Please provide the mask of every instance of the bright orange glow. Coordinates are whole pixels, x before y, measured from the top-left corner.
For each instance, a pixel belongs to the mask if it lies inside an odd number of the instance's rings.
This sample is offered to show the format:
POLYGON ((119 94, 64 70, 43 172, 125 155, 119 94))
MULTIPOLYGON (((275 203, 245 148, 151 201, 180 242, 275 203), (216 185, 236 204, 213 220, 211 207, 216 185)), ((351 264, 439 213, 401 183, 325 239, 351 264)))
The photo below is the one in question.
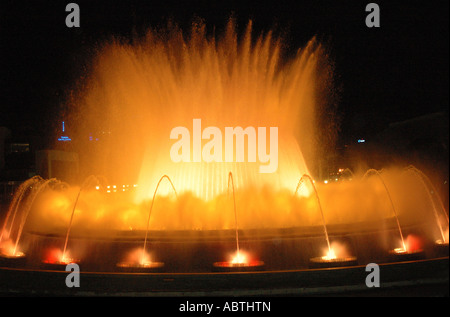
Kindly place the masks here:
MULTIPOLYGON (((84 173, 105 175, 108 179, 124 180, 108 189, 112 191, 120 184, 133 182, 139 184, 134 201, 138 204, 152 198, 157 183, 162 175, 169 175, 179 194, 188 192, 207 202, 227 192, 228 172, 235 174, 235 188, 271 186, 275 190, 293 190, 302 175, 310 172, 305 161, 309 158, 314 165, 314 138, 316 134, 316 108, 327 99, 324 92, 318 97, 318 92, 323 90, 327 77, 332 76, 323 46, 314 38, 290 60, 283 60, 282 41, 274 36, 272 31, 255 38, 251 20, 243 36, 235 31, 235 23, 231 19, 222 38, 206 36, 206 25, 194 24, 189 38, 177 27, 170 27, 165 38, 151 30, 142 38, 134 40, 132 46, 119 41, 112 41, 101 48, 94 61, 87 85, 73 98, 74 134, 79 136, 76 151, 87 157, 92 171, 84 173), (202 130, 208 127, 217 127, 225 137, 225 127, 259 128, 278 127, 277 154, 278 168, 275 173, 259 173, 259 166, 270 164, 257 156, 257 162, 250 162, 247 151, 243 162, 237 162, 235 150, 232 163, 224 159, 209 162, 194 160, 194 141, 193 118, 201 119, 202 130), (176 141, 170 138, 171 129, 185 126, 190 132, 190 162, 172 162, 169 150, 176 141), (95 151, 87 152, 93 145, 82 135, 99 134, 95 151), (325 82, 318 83, 319 76, 325 82)), ((211 140, 199 135, 200 151, 211 140)), ((171 189, 161 186, 159 195, 171 194, 171 189)), ((265 154, 269 153, 269 135, 266 135, 265 154)), ((225 143, 222 138, 220 147, 224 156, 225 143)))
POLYGON ((330 249, 327 248, 324 252, 326 255, 321 258, 324 260, 332 260, 349 257, 351 255, 350 254, 346 245, 346 244, 337 241, 333 241, 332 243, 331 241, 330 249))
POLYGON ((247 260, 247 256, 241 251, 237 252, 236 253, 233 257, 231 261, 232 264, 244 264, 248 262, 247 260))
POLYGON ((423 249, 423 243, 422 239, 418 236, 412 234, 408 235, 405 242, 407 252, 413 252, 418 251, 423 249))
MULTIPOLYGON (((275 190, 269 186, 236 188, 235 196, 239 229, 266 228, 282 228, 312 226, 320 228, 323 224, 317 198, 310 183, 306 181, 299 189, 300 194, 304 187, 309 191, 309 196, 294 193, 297 184, 289 190, 275 190)), ((169 193, 165 195, 157 195, 151 211, 149 230, 211 230, 234 229, 236 224, 233 209, 233 201, 226 191, 210 200, 204 200, 189 192, 175 194, 168 181, 163 179, 160 187, 169 193)), ((148 199, 136 204, 133 191, 109 193, 104 190, 97 190, 93 187, 82 192, 77 203, 70 235, 109 235, 111 230, 132 231, 145 235, 146 225, 152 201, 148 199)), ((354 180, 348 182, 314 183, 317 190, 327 226, 332 230, 333 225, 359 223, 366 223, 369 227, 384 219, 394 220, 391 206, 385 191, 375 179, 370 178, 360 182, 356 173, 354 180)), ((26 230, 35 232, 65 235, 79 187, 74 186, 58 192, 51 190, 43 191, 36 200, 27 222, 26 230)), ((396 208, 402 226, 424 222, 424 210, 429 210, 428 200, 420 187, 416 189, 412 186, 406 187, 399 173, 394 170, 386 176, 392 196, 396 198, 396 208)), ((18 222, 12 229, 13 237, 17 236, 18 222)), ((448 228, 444 231, 448 237, 448 228)), ((8 236, 5 232, 3 240, 8 236)), ((399 247, 403 246, 399 240, 399 247)))
POLYGON ((128 263, 134 265, 138 265, 145 266, 151 264, 152 262, 149 254, 141 248, 136 248, 129 252, 126 257, 124 263, 128 263))
POLYGON ((24 253, 16 249, 15 244, 12 240, 8 239, 5 240, 0 243, 0 254, 1 254, 7 257, 20 257, 24 255, 24 253))
POLYGON ((396 254, 401 254, 409 252, 405 249, 403 248, 395 248, 394 251, 396 254))
POLYGON ((333 249, 330 249, 328 250, 326 255, 321 258, 324 260, 333 260, 337 258, 337 257, 333 249))
POLYGON ((64 261, 62 260, 66 260, 67 256, 63 259, 63 254, 61 249, 57 248, 51 248, 45 251, 43 262, 46 263, 53 264, 60 263, 64 263, 64 261))
MULTIPOLYGON (((336 176, 326 175, 312 183, 306 183, 293 195, 300 178, 311 171, 319 172, 320 135, 329 133, 331 129, 323 129, 319 117, 326 112, 327 93, 333 95, 332 79, 333 73, 324 47, 314 38, 293 56, 284 60, 283 43, 270 32, 254 38, 251 21, 243 34, 237 35, 234 22, 230 21, 222 37, 207 36, 205 24, 195 23, 189 37, 175 26, 162 36, 151 29, 144 37, 128 41, 112 40, 99 48, 81 89, 71 93, 70 108, 74 139, 73 150, 80 155, 80 176, 95 175, 99 179, 88 188, 69 186, 55 190, 44 190, 34 202, 24 230, 36 233, 65 235, 72 215, 71 237, 111 236, 111 232, 130 231, 144 237, 147 229, 156 231, 185 230, 209 230, 295 228, 309 227, 320 235, 325 224, 331 231, 341 225, 364 224, 364 230, 375 229, 381 221, 393 219, 392 205, 379 178, 356 173, 350 182, 335 182, 336 176), (276 173, 259 173, 260 162, 249 162, 247 144, 244 162, 194 161, 194 137, 203 151, 211 139, 194 136, 193 118, 201 119, 202 128, 215 127, 224 134, 225 127, 278 127, 278 168, 276 173), (173 162, 169 153, 175 140, 169 137, 174 127, 184 127, 189 130, 191 162, 173 162), (228 194, 228 174, 232 172, 237 213, 233 212, 233 201, 228 194), (163 175, 168 175, 174 186, 164 179, 155 195, 156 186, 163 175), (100 139, 94 144, 87 138, 88 134, 100 139)), ((392 168, 382 171, 402 226, 426 222, 425 210, 432 210, 427 192, 417 178, 405 181, 404 170, 392 168)), ((339 257, 339 252, 334 248, 325 257, 339 257)), ((17 221, 13 231, 15 236, 18 230, 17 221)), ((270 147, 266 138, 266 150, 270 147)), ((243 143, 248 143, 247 135, 243 143)))

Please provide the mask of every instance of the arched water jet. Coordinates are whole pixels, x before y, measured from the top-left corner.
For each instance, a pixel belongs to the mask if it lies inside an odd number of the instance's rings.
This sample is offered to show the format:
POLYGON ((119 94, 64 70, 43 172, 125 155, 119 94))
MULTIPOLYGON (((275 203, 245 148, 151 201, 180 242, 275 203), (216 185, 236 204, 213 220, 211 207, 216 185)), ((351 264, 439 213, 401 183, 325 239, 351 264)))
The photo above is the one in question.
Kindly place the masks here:
POLYGON ((314 192, 321 215, 322 220, 322 224, 328 248, 328 255, 329 257, 333 257, 333 253, 329 239, 326 223, 323 211, 318 193, 313 180, 312 179, 308 174, 304 174, 300 179, 297 186, 295 191, 294 196, 298 194, 297 193, 299 189, 303 184, 305 178, 309 181, 313 188, 314 192))
POLYGON ((346 168, 342 171, 341 175, 348 174, 350 174, 352 180, 355 176, 351 169, 347 168, 346 168))
POLYGON ((152 200, 147 219, 146 230, 143 247, 140 253, 139 259, 137 263, 127 262, 121 262, 117 264, 118 267, 127 268, 141 268, 148 269, 161 267, 165 264, 161 262, 156 262, 150 261, 146 259, 146 250, 150 220, 155 199, 160 185, 163 180, 166 179, 168 180, 178 200, 178 195, 175 187, 172 181, 168 175, 163 175, 159 180, 154 191, 152 200))
POLYGON ((394 205, 392 198, 385 182, 380 172, 374 169, 370 169, 363 175, 362 179, 368 178, 367 177, 371 174, 375 174, 381 182, 384 188, 389 200, 395 218, 402 244, 403 249, 398 251, 401 252, 407 252, 407 250, 402 230, 400 224, 397 212, 394 205))
POLYGON ((94 175, 90 175, 82 184, 79 190, 76 198, 74 204, 69 222, 62 254, 60 261, 62 263, 69 263, 75 261, 72 259, 67 259, 66 256, 66 251, 69 237, 75 212, 78 201, 80 196, 83 189, 89 185, 92 181, 96 181, 97 186, 100 182, 99 179, 94 175))
MULTIPOLYGON (((448 244, 448 242, 446 239, 443 227, 439 217, 435 202, 430 192, 437 193, 435 188, 428 176, 414 166, 411 165, 405 168, 404 172, 412 172, 413 175, 418 178, 420 182, 424 188, 425 192, 426 192, 432 206, 437 226, 439 228, 442 239, 441 243, 448 244)), ((440 204, 442 213, 447 222, 447 228, 449 225, 449 219, 447 213, 445 212, 445 208, 440 196, 436 194, 438 200, 440 204)))
POLYGON ((18 244, 22 235, 23 229, 28 218, 29 213, 34 202, 41 192, 48 187, 50 183, 54 182, 57 183, 61 183, 61 182, 54 178, 53 178, 42 182, 42 183, 35 191, 30 197, 31 198, 31 202, 30 203, 26 209, 22 218, 22 220, 19 227, 18 233, 14 247, 13 251, 13 255, 16 254, 17 250, 18 244))
POLYGON ((321 215, 323 228, 325 237, 327 242, 328 251, 325 256, 310 258, 310 267, 315 268, 320 268, 335 267, 356 265, 357 261, 356 257, 352 256, 346 256, 342 257, 337 255, 331 246, 325 218, 323 210, 320 202, 320 198, 317 191, 314 181, 309 174, 304 174, 300 179, 294 194, 295 196, 298 192, 298 191, 303 184, 306 178, 310 183, 313 188, 314 192, 321 215))
POLYGON ((178 200, 178 197, 177 192, 171 180, 168 175, 163 175, 158 182, 155 190, 153 196, 152 201, 149 212, 147 221, 146 230, 146 234, 145 236, 143 249, 141 259, 141 264, 143 264, 145 253, 148 235, 148 232, 151 214, 154 203, 159 186, 163 179, 165 178, 169 181, 176 196, 178 200))
POLYGON ((21 202, 26 191, 31 188, 36 184, 44 180, 39 176, 34 176, 27 180, 20 185, 14 194, 13 199, 9 207, 3 226, 2 230, 0 234, 0 245, 1 243, 6 232, 7 232, 8 238, 12 230, 15 220, 16 215, 19 208, 18 208, 21 202), (6 229, 9 219, 12 214, 12 219, 11 219, 9 228, 7 231, 6 229))

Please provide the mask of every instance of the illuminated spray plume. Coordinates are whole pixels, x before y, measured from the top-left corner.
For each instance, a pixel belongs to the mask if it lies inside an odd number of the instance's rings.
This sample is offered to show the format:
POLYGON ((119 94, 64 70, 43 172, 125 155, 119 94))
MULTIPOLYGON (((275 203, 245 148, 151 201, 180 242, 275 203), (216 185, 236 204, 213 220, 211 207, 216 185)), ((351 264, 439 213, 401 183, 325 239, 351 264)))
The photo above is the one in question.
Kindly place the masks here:
MULTIPOLYGON (((378 220, 393 216, 384 186, 371 177, 363 182, 355 174, 352 182, 322 184, 315 182, 312 171, 319 160, 318 147, 323 145, 316 139, 330 129, 323 127, 320 117, 327 106, 327 93, 332 94, 332 69, 325 49, 314 37, 291 57, 282 50, 284 44, 270 32, 255 35, 251 23, 239 36, 231 19, 221 36, 208 36, 204 23, 194 23, 188 36, 173 24, 162 30, 149 30, 145 36, 129 40, 114 39, 98 47, 86 76, 72 93, 71 106, 67 121, 71 122, 71 145, 80 156, 80 171, 86 175, 100 175, 104 178, 102 190, 86 191, 80 198, 74 218, 74 230, 80 225, 89 228, 103 228, 125 230, 217 229, 234 228, 234 219, 227 202, 228 175, 232 173, 241 228, 279 228, 297 226, 324 226, 324 218, 327 224, 378 220), (295 191, 299 181, 305 175, 311 175, 311 181, 295 191), (171 178, 171 182, 157 183, 164 174, 171 178), (314 190, 315 186, 320 197, 321 213, 314 190), (113 199, 103 196, 104 192, 118 195, 113 199), (147 216, 156 197, 150 221, 147 216)), ((74 200, 79 190, 73 187, 72 198, 54 192, 55 199, 42 202, 42 210, 46 210, 44 221, 52 214, 49 202, 61 202, 74 200)), ((393 173, 386 179, 395 184, 387 184, 393 196, 401 194, 405 185, 393 173)), ((421 204, 395 203, 398 216, 403 217, 404 210, 413 213, 421 204)), ((52 223, 66 213, 54 209, 59 216, 54 215, 52 223)), ((63 227, 70 220, 67 215, 61 222, 63 227)), ((404 189, 409 193, 416 189, 404 189)))
MULTIPOLYGON (((144 267, 163 265, 150 259, 154 231, 184 231, 234 229, 236 240, 236 253, 230 263, 235 266, 253 260, 239 246, 239 231, 250 229, 308 228, 324 240, 328 248, 319 261, 349 258, 333 241, 336 225, 363 224, 369 229, 387 219, 394 219, 394 239, 410 224, 425 223, 430 209, 434 214, 430 235, 439 228, 438 237, 443 244, 448 241, 448 219, 443 206, 429 190, 430 183, 417 169, 399 170, 394 168, 380 172, 368 175, 351 174, 352 181, 321 182, 312 176, 310 170, 319 159, 313 139, 325 129, 318 124, 318 114, 324 98, 320 92, 332 90, 327 79, 332 76, 323 47, 314 38, 289 59, 282 51, 282 43, 269 32, 255 37, 250 23, 241 37, 235 30, 235 25, 231 20, 221 38, 207 36, 204 24, 194 24, 189 37, 174 26, 164 31, 149 31, 145 37, 124 42, 115 39, 98 48, 89 70, 72 95, 70 112, 67 116, 71 131, 69 144, 80 156, 82 175, 95 175, 96 182, 82 189, 73 184, 58 189, 53 182, 43 188, 45 181, 39 178, 31 179, 16 194, 0 234, 1 247, 13 255, 17 253, 22 232, 57 234, 67 238, 61 244, 62 254, 52 253, 51 258, 63 259, 76 254, 72 237, 97 235, 110 237, 112 232, 132 231, 143 238, 143 246, 136 249, 122 264, 137 263, 144 267), (228 175, 233 175, 233 207, 227 197, 228 175)), ((394 247, 408 245, 408 236, 394 247)))
MULTIPOLYGON (((91 76, 73 100, 78 134, 100 139, 95 148, 86 153, 84 140, 79 142, 80 152, 84 151, 91 167, 105 171, 94 173, 139 184, 135 202, 151 198, 160 175, 169 174, 178 193, 189 192, 207 202, 226 191, 228 172, 235 174, 236 188, 270 186, 275 190, 294 189, 300 177, 309 172, 304 153, 313 161, 316 130, 317 78, 325 55, 323 47, 314 39, 290 58, 284 58, 281 40, 274 37, 272 32, 253 36, 251 21, 242 36, 237 35, 232 19, 221 38, 206 35, 206 25, 194 23, 189 37, 173 26, 162 32, 151 31, 131 44, 115 40, 101 47, 92 65, 91 76)), ((170 188, 160 188, 159 194, 170 194, 170 188)))

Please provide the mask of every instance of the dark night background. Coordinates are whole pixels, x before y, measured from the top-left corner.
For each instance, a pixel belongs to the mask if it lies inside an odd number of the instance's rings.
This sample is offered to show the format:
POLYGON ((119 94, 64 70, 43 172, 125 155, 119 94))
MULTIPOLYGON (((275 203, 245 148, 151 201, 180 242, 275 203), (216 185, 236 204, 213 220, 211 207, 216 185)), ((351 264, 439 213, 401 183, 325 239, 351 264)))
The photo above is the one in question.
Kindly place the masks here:
MULTIPOLYGON (((135 32, 141 32, 147 28, 163 25, 170 17, 186 30, 195 16, 204 19, 208 27, 215 26, 220 31, 232 13, 237 18, 239 32, 244 29, 248 19, 253 19, 255 32, 270 30, 274 26, 286 35, 288 51, 294 52, 316 34, 329 44, 331 57, 335 64, 335 80, 340 92, 337 113, 340 118, 339 145, 350 144, 360 138, 370 139, 380 135, 391 123, 436 113, 448 118, 449 52, 448 21, 449 1, 375 1, 381 8, 381 28, 367 28, 365 7, 370 1, 131 1, 73 1, 81 7, 81 28, 67 28, 65 24, 67 1, 1 1, 0 8, 1 81, 0 86, 0 126, 7 126, 14 136, 32 134, 41 136, 41 146, 45 148, 47 140, 53 140, 52 130, 61 122, 58 116, 67 92, 83 74, 93 47, 113 35, 129 36, 135 32)), ((448 171, 448 130, 437 144, 437 156, 441 155, 448 171)), ((413 128, 413 134, 418 131, 426 128, 413 128)), ((448 126, 448 119, 444 119, 444 126, 448 126)), ((426 124, 436 126, 433 122, 426 124)))

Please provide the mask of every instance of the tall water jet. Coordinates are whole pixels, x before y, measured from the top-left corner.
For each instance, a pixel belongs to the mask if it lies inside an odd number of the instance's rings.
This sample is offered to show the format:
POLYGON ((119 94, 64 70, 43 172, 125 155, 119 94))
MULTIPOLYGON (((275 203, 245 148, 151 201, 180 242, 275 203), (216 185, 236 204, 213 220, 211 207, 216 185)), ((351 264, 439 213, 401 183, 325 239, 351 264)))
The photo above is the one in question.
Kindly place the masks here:
POLYGON ((315 153, 313 141, 316 132, 318 95, 317 78, 325 59, 324 48, 314 38, 291 59, 283 60, 281 40, 274 37, 272 31, 257 37, 252 36, 252 22, 249 23, 243 36, 239 37, 236 31, 234 22, 230 21, 222 38, 208 37, 205 25, 194 23, 191 34, 187 37, 174 26, 162 35, 150 30, 145 37, 127 45, 119 40, 114 40, 102 47, 93 64, 91 77, 79 94, 74 94, 73 107, 75 132, 78 136, 77 151, 83 153, 88 146, 88 134, 98 136, 97 151, 85 154, 93 166, 102 166, 112 179, 132 178, 131 182, 139 184, 134 202, 149 200, 162 171, 173 176, 174 185, 180 193, 189 192, 206 201, 213 199, 227 190, 227 176, 229 171, 233 172, 236 189, 269 186, 275 190, 293 188, 302 174, 309 173, 304 156, 306 152, 310 158, 315 153), (223 132, 227 127, 278 128, 278 145, 277 170, 273 173, 259 173, 259 166, 267 163, 249 161, 247 149, 244 162, 238 162, 234 152, 233 162, 225 161, 225 142, 219 142, 215 134, 206 134, 212 130, 198 132, 193 127, 193 119, 201 119, 202 128, 215 127, 223 132), (170 155, 174 141, 170 139, 171 130, 177 127, 183 127, 190 131, 190 162, 173 162, 170 155), (210 162, 194 156, 198 149, 204 154, 212 155, 216 158, 210 162), (208 142, 215 142, 222 155, 207 152, 208 142))
POLYGON ((229 201, 230 195, 230 188, 231 188, 233 211, 234 211, 235 229, 235 233, 236 253, 230 258, 232 259, 228 261, 214 262, 214 267, 224 270, 230 270, 237 269, 239 270, 264 266, 264 262, 258 260, 250 259, 245 255, 241 251, 239 243, 239 231, 237 210, 235 194, 235 190, 233 176, 232 172, 228 172, 228 182, 227 197, 229 201))
POLYGON ((231 181, 232 195, 233 203, 233 207, 235 219, 235 228, 236 248, 236 256, 233 262, 238 264, 243 263, 245 262, 241 256, 240 254, 239 243, 239 232, 238 223, 237 212, 235 196, 235 192, 234 185, 233 176, 231 172, 229 172, 228 177, 228 185, 227 196, 229 196, 230 187, 230 183, 231 181))

